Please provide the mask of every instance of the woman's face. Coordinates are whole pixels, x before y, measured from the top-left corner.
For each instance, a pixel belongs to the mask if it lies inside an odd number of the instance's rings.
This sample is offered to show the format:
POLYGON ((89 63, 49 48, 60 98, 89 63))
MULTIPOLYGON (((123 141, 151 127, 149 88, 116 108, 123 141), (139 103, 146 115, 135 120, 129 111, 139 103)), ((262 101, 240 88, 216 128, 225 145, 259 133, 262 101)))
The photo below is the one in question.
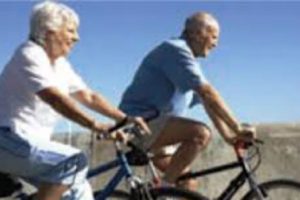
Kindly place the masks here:
POLYGON ((70 52, 75 43, 79 40, 78 29, 77 25, 74 23, 65 23, 59 30, 55 31, 49 31, 46 37, 46 42, 45 47, 50 59, 54 60, 62 56, 67 56, 70 52))

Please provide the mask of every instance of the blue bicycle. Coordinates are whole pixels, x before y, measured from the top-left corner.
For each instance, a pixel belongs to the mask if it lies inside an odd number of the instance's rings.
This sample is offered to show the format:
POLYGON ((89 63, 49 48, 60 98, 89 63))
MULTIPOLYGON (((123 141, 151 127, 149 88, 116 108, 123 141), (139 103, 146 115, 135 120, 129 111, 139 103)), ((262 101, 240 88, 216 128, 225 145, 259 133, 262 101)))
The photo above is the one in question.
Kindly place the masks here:
MULTIPOLYGON (((105 164, 97 167, 89 171, 88 178, 92 178, 102 174, 112 169, 119 168, 114 176, 105 187, 105 188, 94 192, 95 200, 114 199, 120 199, 143 200, 177 199, 196 200, 202 199, 202 196, 200 194, 189 191, 183 189, 171 187, 166 187, 158 186, 148 182, 144 182, 138 177, 134 175, 132 171, 131 166, 142 166, 146 165, 150 166, 153 177, 158 178, 156 171, 148 153, 139 148, 131 142, 128 142, 127 145, 131 150, 124 150, 120 141, 114 141, 114 145, 116 150, 116 159, 105 164), (116 189, 119 184, 124 178, 127 182, 127 184, 130 188, 129 187, 129 191, 125 191, 117 190, 116 189)), ((141 134, 141 130, 136 126, 132 124, 127 125, 123 123, 117 124, 117 125, 108 131, 111 132, 115 131, 121 128, 125 132, 136 136, 141 134)), ((156 117, 156 114, 147 114, 149 115, 144 117, 145 121, 148 121, 156 117)))
MULTIPOLYGON (((115 140, 113 141, 116 151, 116 158, 111 161, 104 164, 100 165, 89 171, 88 176, 89 179, 94 178, 113 169, 118 168, 117 172, 103 189, 95 190, 94 193, 95 200, 115 199, 146 200, 184 199, 189 200, 200 200, 203 198, 200 194, 174 187, 164 187, 153 184, 154 183, 145 182, 140 178, 134 175, 130 166, 141 165, 148 165, 152 168, 152 172, 156 173, 152 162, 148 154, 130 142, 126 145, 131 149, 125 148, 121 148, 125 145, 120 142, 115 140), (128 191, 117 190, 116 187, 125 179, 129 187, 128 191)), ((28 195, 22 192, 22 185, 17 183, 8 189, 8 184, 4 184, 4 186, 0 187, 0 196, 9 196, 17 190, 21 191, 17 194, 14 195, 14 199, 23 200, 29 200, 33 198, 33 195, 28 195)), ((121 129, 125 132, 136 135, 140 134, 141 130, 135 124, 126 124, 125 122, 121 122, 109 130, 110 133, 121 129)), ((145 117, 146 121, 152 120, 155 116, 152 114, 145 117)), ((154 173, 152 177, 158 177, 154 173)), ((9 179, 8 175, 4 175, 8 177, 5 177, 9 179)))

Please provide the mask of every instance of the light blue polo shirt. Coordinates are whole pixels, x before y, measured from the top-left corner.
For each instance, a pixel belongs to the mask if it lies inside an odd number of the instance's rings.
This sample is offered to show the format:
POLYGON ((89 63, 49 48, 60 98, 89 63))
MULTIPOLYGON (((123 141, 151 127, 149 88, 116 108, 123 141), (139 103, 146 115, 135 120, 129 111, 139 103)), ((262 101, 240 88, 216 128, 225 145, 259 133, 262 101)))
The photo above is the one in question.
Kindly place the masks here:
POLYGON ((176 38, 165 41, 153 50, 145 57, 137 71, 132 82, 122 96, 120 107, 123 111, 131 115, 140 115, 145 112, 153 110, 157 110, 163 113, 167 113, 173 115, 180 116, 184 115, 184 111, 189 107, 201 102, 200 97, 194 93, 193 88, 208 82, 202 72, 201 67, 184 39, 180 38, 176 38))

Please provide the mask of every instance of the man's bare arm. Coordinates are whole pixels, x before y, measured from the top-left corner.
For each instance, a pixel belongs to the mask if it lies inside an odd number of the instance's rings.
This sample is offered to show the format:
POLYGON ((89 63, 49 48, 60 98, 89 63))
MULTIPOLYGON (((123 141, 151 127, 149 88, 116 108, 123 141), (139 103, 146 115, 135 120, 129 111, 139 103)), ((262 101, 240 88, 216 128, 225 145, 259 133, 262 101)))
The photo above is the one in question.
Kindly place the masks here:
POLYGON ((208 108, 223 121, 227 124, 227 126, 231 128, 234 132, 238 133, 242 130, 238 121, 234 116, 229 108, 225 102, 219 94, 216 89, 214 89, 211 85, 207 84, 204 84, 194 89, 201 96, 206 108, 208 108))
POLYGON ((236 136, 223 120, 217 115, 215 114, 211 108, 204 103, 203 107, 204 106, 206 111, 213 123, 216 128, 221 135, 227 143, 233 144, 235 141, 236 136))

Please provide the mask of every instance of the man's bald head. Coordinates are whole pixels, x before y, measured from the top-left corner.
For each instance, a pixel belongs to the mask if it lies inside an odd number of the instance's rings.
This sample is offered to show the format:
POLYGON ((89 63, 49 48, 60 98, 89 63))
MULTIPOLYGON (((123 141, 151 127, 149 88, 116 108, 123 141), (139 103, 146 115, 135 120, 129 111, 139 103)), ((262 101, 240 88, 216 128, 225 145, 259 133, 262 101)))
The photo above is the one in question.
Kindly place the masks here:
POLYGON ((211 14, 204 12, 197 12, 192 15, 186 19, 184 30, 182 34, 182 35, 186 40, 191 49, 196 57, 206 57, 214 47, 216 47, 218 42, 219 36, 219 25, 217 21, 211 14))
POLYGON ((197 30, 201 29, 205 29, 209 27, 211 27, 219 29, 219 25, 217 21, 211 14, 204 12, 197 12, 195 13, 186 19, 185 24, 184 30, 188 32, 197 30))

